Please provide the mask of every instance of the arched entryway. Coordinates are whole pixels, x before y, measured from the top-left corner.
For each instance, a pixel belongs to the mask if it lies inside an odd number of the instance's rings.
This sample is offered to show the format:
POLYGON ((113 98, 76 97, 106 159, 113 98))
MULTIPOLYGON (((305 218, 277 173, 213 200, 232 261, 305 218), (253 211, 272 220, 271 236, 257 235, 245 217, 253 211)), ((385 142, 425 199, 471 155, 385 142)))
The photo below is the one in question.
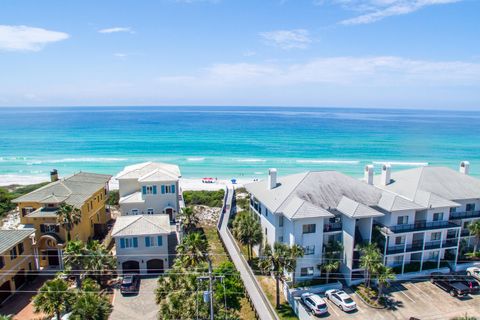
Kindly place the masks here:
POLYGON ((148 261, 147 262, 147 273, 152 274, 160 274, 164 272, 164 263, 162 259, 152 259, 148 261))
POLYGON ((39 240, 39 249, 42 256, 41 266, 43 267, 52 266, 56 267, 61 266, 61 258, 59 254, 61 249, 63 246, 63 242, 57 234, 52 233, 48 233, 41 236, 39 240))
POLYGON ((122 270, 124 274, 127 273, 139 273, 140 271, 140 265, 138 261, 130 260, 129 261, 123 262, 122 265, 122 270))
POLYGON ((173 222, 174 220, 174 212, 173 208, 167 208, 164 210, 165 214, 168 214, 169 216, 170 221, 173 222))

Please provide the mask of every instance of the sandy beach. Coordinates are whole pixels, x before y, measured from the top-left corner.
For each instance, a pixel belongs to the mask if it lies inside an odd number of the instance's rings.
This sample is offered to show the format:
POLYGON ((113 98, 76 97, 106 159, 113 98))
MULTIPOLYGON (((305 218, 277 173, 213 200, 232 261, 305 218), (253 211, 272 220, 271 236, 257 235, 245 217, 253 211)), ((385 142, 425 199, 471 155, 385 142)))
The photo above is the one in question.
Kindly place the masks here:
MULTIPOLYGON (((203 183, 201 178, 180 178, 180 185, 183 191, 191 190, 201 190, 212 191, 220 189, 224 189, 228 185, 232 185, 231 180, 219 179, 213 183, 203 183)), ((0 175, 0 186, 21 185, 26 185, 39 183, 49 181, 48 177, 36 176, 8 175, 0 175)), ((243 187, 245 184, 253 181, 253 179, 241 179, 236 181, 235 187, 243 187)), ((118 190, 118 181, 112 178, 109 183, 110 190, 118 190)))

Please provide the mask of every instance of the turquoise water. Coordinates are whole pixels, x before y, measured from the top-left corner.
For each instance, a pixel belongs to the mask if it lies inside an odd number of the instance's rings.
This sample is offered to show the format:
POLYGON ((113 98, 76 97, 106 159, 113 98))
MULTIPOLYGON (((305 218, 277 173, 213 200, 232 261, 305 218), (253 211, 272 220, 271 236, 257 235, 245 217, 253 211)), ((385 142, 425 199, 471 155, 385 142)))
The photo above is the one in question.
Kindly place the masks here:
POLYGON ((368 163, 393 162, 393 170, 425 164, 442 165, 457 168, 460 160, 470 160, 472 174, 480 177, 480 112, 360 109, 236 107, 97 107, 93 108, 0 108, 0 175, 46 176, 52 168, 58 169, 63 176, 80 170, 114 174, 126 165, 146 160, 171 162, 180 165, 184 177, 252 178, 264 176, 268 167, 278 167, 281 174, 312 170, 334 169, 356 176, 362 175, 363 166, 368 163))

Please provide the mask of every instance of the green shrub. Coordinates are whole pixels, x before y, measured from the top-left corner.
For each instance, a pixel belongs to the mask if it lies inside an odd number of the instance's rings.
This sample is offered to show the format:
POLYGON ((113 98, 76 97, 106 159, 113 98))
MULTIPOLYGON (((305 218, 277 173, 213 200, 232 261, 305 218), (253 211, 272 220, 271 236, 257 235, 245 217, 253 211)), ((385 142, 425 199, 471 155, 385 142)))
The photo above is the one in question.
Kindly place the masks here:
POLYGON ((225 193, 223 189, 216 191, 183 191, 183 195, 186 206, 197 205, 203 205, 211 207, 222 207, 224 195, 225 193))
POLYGON ((112 190, 108 192, 108 196, 107 203, 109 205, 118 205, 119 203, 119 190, 112 190))

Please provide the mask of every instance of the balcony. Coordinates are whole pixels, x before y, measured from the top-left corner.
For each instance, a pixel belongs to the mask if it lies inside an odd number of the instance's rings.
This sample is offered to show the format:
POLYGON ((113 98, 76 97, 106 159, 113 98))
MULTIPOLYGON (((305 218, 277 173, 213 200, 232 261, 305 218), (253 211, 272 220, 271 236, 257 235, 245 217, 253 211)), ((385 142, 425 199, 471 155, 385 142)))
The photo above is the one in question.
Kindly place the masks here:
POLYGON ((408 244, 406 248, 406 252, 410 252, 419 251, 423 250, 423 240, 417 240, 419 241, 414 241, 410 244, 408 244))
POLYGON ((324 224, 323 232, 330 232, 341 231, 342 229, 342 223, 340 222, 336 222, 338 223, 330 223, 324 224))
POLYGON ((469 218, 479 218, 480 216, 480 211, 467 211, 463 212, 454 212, 450 213, 449 219, 452 220, 462 219, 469 218))
POLYGON ((467 237, 471 235, 470 231, 468 229, 465 229, 461 230, 460 236, 463 237, 467 237))
POLYGON ((412 224, 408 224, 398 225, 388 227, 384 227, 384 231, 388 233, 401 233, 417 231, 430 230, 436 229, 453 228, 459 227, 458 225, 448 221, 437 221, 427 222, 424 220, 418 221, 412 224))
POLYGON ((425 250, 438 249, 441 247, 442 243, 442 241, 440 240, 436 240, 434 241, 430 241, 425 243, 425 247, 424 248, 425 250))
POLYGON ((452 239, 448 239, 442 242, 442 248, 458 247, 458 238, 450 238, 452 239))
POLYGON ((386 253, 387 255, 394 254, 403 253, 405 249, 405 245, 403 244, 399 245, 398 245, 387 247, 387 251, 386 253))

